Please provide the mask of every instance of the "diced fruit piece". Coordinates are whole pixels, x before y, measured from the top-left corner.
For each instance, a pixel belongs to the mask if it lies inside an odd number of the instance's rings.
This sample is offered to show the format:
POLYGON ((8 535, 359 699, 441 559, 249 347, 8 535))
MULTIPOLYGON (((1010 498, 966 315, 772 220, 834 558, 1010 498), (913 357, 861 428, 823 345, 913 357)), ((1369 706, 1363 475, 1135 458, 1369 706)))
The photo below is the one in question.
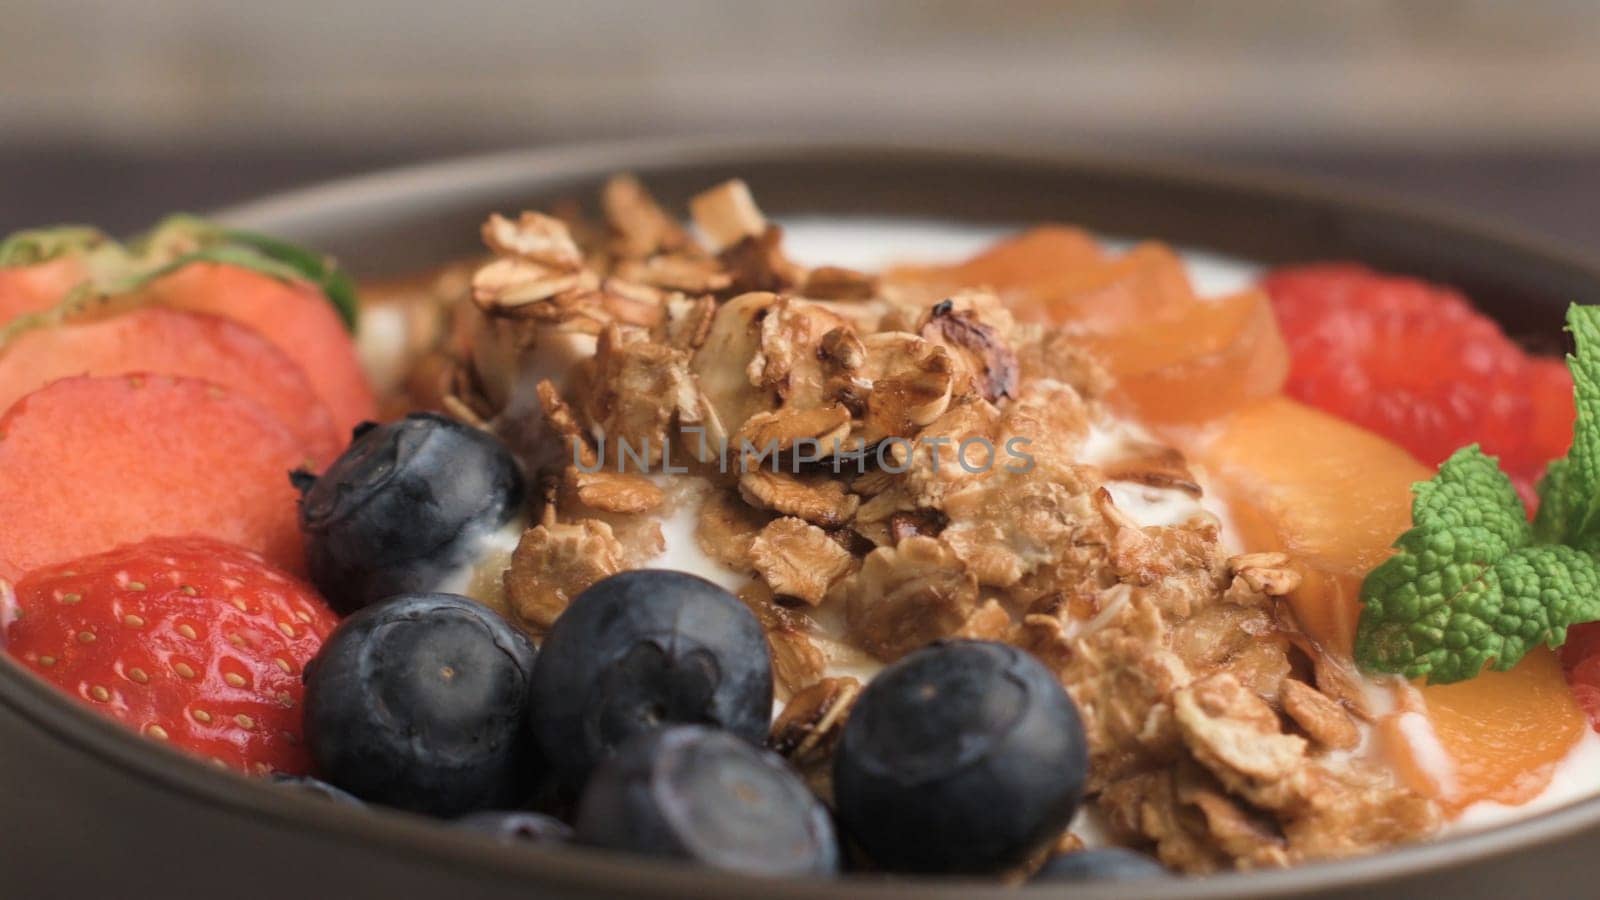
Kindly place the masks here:
POLYGON ((15 336, 0 353, 0 410, 8 409, 17 399, 59 378, 75 375, 116 375, 144 371, 208 380, 260 403, 295 432, 306 456, 322 464, 335 456, 343 442, 328 412, 310 386, 300 368, 272 344, 239 323, 212 316, 159 308, 142 308, 100 320, 34 328, 15 336))
POLYGON ((62 256, 43 262, 20 266, 0 267, 0 326, 8 323, 19 316, 48 309, 64 298, 77 285, 88 278, 88 270, 77 256, 62 256))
POLYGON ((1411 485, 1432 475, 1402 448, 1366 430, 1292 400, 1280 397, 1256 403, 1231 414, 1203 437, 1178 436, 1186 451, 1201 463, 1229 504, 1237 525, 1251 550, 1278 549, 1290 553, 1305 582, 1291 597, 1291 606, 1306 632, 1328 650, 1349 656, 1359 615, 1359 588, 1364 575, 1390 554, 1393 541, 1411 525, 1411 485))
POLYGON ((1128 333, 1157 320, 1173 319, 1198 301, 1182 260, 1171 248, 1159 243, 1144 243, 1113 259, 1084 265, 1022 286, 1010 300, 1018 318, 1064 324, 1075 332, 1091 334, 1128 333))
POLYGON ((1570 384, 1554 360, 1532 363, 1526 353, 1456 291, 1410 278, 1380 274, 1354 264, 1329 264, 1281 269, 1264 278, 1293 360, 1286 393, 1396 440, 1426 464, 1437 465, 1460 447, 1477 441, 1489 455, 1496 456, 1525 491, 1552 457, 1559 456, 1571 439, 1570 384))
POLYGON ((375 399, 359 364, 354 344, 335 310, 313 284, 283 280, 238 267, 212 263, 191 263, 144 286, 141 296, 162 305, 221 316, 241 322, 260 333, 299 365, 332 415, 337 429, 345 435, 361 422, 376 418, 375 399))
POLYGON ((711 724, 759 746, 769 734, 773 694, 771 656, 759 621, 736 596, 704 579, 684 572, 642 569, 623 572, 600 581, 576 596, 556 621, 541 646, 532 681, 533 732, 545 757, 569 786, 581 785, 595 765, 631 736, 674 723, 711 724))
POLYGON ((235 769, 255 774, 307 772, 310 763, 301 738, 302 669, 337 623, 312 587, 272 566, 252 551, 204 537, 162 537, 36 570, 16 583, 17 616, 6 629, 7 651, 34 673, 97 711, 141 733, 235 769))
POLYGON ((876 865, 893 872, 989 874, 1021 863, 1056 838, 1072 818, 1082 798, 1088 767, 1087 739, 1076 706, 1049 669, 1026 652, 998 642, 959 640, 938 643, 911 653, 878 674, 863 690, 846 723, 834 761, 833 783, 840 824, 876 865))
POLYGON ((1163 318, 1152 319, 1117 332, 1089 338, 1087 343, 1115 377, 1112 401, 1125 406, 1141 419, 1155 424, 1210 420, 1247 403, 1278 394, 1289 368, 1289 358, 1265 294, 1250 291, 1214 301, 1193 302, 1163 318))
POLYGON ((532 644, 495 613, 467 598, 449 594, 406 594, 364 609, 340 624, 306 668, 305 737, 320 776, 363 800, 412 811, 445 816, 510 807, 523 800, 534 775, 528 734, 529 677, 536 657, 532 644))
POLYGON ((970 259, 955 265, 905 266, 892 268, 886 275, 889 280, 927 284, 947 289, 987 287, 1003 293, 1029 287, 1035 283, 1070 274, 1102 260, 1101 250, 1092 236, 1080 229, 1066 226, 1044 224, 998 242, 970 259))
POLYGON ((0 420, 0 561, 0 577, 15 578, 24 572, 156 535, 199 534, 233 542, 259 552, 289 571, 303 572, 303 556, 296 522, 295 493, 285 473, 306 463, 298 438, 257 403, 207 381, 158 375, 63 378, 19 400, 0 420))
POLYGON ((587 845, 693 862, 709 867, 771 877, 833 874, 840 864, 837 838, 827 808, 780 756, 726 733, 699 725, 677 725, 636 735, 596 768, 582 795, 576 821, 576 838, 587 845))
POLYGON ((439 590, 463 568, 475 562, 485 539, 521 512, 525 484, 516 460, 500 441, 485 432, 436 414, 415 413, 397 422, 361 428, 348 450, 319 478, 297 474, 296 482, 304 491, 299 514, 311 578, 339 612, 348 614, 368 604, 398 594, 439 590))
POLYGON ((1411 702, 1421 701, 1421 707, 1395 713, 1380 723, 1384 745, 1410 786, 1437 799, 1447 812, 1457 812, 1473 802, 1488 800, 1513 806, 1530 800, 1548 784, 1555 768, 1582 735, 1586 718, 1568 688, 1555 653, 1540 647, 1507 672, 1486 671, 1469 681, 1419 687, 1411 702), (1430 729, 1404 717, 1423 715, 1430 729))

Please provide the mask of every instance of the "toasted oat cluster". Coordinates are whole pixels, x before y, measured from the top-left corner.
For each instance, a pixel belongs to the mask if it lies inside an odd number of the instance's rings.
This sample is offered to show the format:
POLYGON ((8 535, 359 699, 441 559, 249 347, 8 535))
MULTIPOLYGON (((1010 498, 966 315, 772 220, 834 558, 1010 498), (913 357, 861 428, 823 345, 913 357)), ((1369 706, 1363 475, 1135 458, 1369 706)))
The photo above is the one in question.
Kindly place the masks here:
POLYGON ((1228 554, 1215 518, 1200 511, 1179 525, 1141 526, 1105 487, 1119 481, 1197 497, 1201 487, 1175 451, 1130 438, 1113 454, 1085 452, 1092 434, 1115 426, 1101 402, 1108 379, 1065 329, 1018 323, 994 294, 975 289, 950 295, 837 267, 805 268, 785 256, 781 228, 767 221, 742 182, 727 182, 692 200, 693 232, 663 210, 638 181, 623 175, 604 186, 598 220, 567 211, 490 217, 482 232, 493 258, 472 275, 468 352, 448 380, 445 407, 509 437, 536 469, 544 503, 504 572, 503 611, 535 636, 547 630, 572 597, 605 575, 648 564, 667 549, 668 522, 689 520, 698 553, 745 581, 740 593, 767 629, 784 709, 772 739, 828 797, 828 759, 860 685, 840 668, 892 661, 938 638, 970 635, 1026 648, 1055 672, 1083 712, 1091 749, 1091 795, 1113 839, 1153 850, 1166 865, 1192 872, 1279 866, 1370 851, 1431 832, 1439 813, 1360 752, 1369 715, 1354 675, 1302 637, 1281 600, 1299 581, 1281 553, 1228 554))

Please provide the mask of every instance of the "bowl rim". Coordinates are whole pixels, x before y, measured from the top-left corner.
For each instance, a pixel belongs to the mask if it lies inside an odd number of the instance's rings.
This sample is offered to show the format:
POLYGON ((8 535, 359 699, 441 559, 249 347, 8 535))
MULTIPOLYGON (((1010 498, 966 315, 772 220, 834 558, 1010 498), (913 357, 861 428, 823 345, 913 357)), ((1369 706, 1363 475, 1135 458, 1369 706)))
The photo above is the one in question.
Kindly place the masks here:
MULTIPOLYGON (((644 176, 680 165, 724 165, 733 171, 753 162, 874 156, 1005 166, 1028 166, 1155 181, 1176 186, 1206 186, 1359 216, 1389 218, 1448 238, 1464 236, 1502 245, 1546 263, 1569 267, 1600 286, 1600 264, 1556 241, 1424 203, 1394 200, 1278 172, 1159 159, 1112 157, 1090 152, 965 143, 932 146, 910 142, 707 137, 581 143, 462 156, 330 180, 224 208, 213 217, 241 227, 269 227, 277 221, 306 221, 321 209, 362 207, 414 192, 455 193, 516 183, 527 187, 562 177, 601 178, 615 171, 634 171, 644 176)), ((1015 897, 1018 887, 971 879, 850 877, 847 881, 766 880, 579 847, 501 846, 469 834, 455 834, 421 817, 389 810, 348 808, 273 788, 265 783, 199 764, 177 751, 149 741, 69 700, 0 653, 0 703, 49 736, 159 790, 290 832, 313 832, 317 840, 361 844, 366 850, 513 877, 554 889, 600 889, 614 896, 673 896, 809 898, 846 889, 853 896, 884 898, 1015 897)), ((1600 795, 1495 828, 1451 835, 1350 860, 1312 863, 1284 870, 1236 873, 1140 884, 1140 895, 1152 898, 1278 897, 1352 888, 1503 855, 1600 826, 1600 795)), ((1037 886, 1024 887, 1032 897, 1067 891, 1078 897, 1121 896, 1117 886, 1037 886)))

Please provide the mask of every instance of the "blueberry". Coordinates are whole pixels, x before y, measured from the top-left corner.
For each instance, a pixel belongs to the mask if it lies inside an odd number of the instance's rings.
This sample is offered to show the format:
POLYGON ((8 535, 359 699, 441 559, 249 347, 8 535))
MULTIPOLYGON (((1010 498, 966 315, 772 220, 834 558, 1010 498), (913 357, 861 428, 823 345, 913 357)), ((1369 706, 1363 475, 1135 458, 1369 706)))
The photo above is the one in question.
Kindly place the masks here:
POLYGON ((567 786, 578 787, 596 763, 629 737, 668 724, 702 724, 722 728, 752 743, 763 743, 769 731, 774 680, 766 639, 758 620, 738 598, 704 579, 678 571, 632 570, 604 579, 577 596, 554 624, 542 645, 532 680, 534 729, 540 749, 567 786))
POLYGON ((457 827, 486 834, 503 843, 566 843, 572 839, 572 828, 554 817, 540 813, 527 811, 484 811, 465 816, 454 823, 457 827))
POLYGON ((305 669, 304 729, 309 750, 320 774, 333 784, 367 801, 433 815, 452 816, 476 810, 516 807, 534 778, 527 732, 530 675, 536 654, 528 640, 493 612, 466 598, 447 594, 411 594, 368 607, 340 623, 305 669))
POLYGON ((594 846, 691 861, 722 869, 769 876, 824 875, 838 870, 838 844, 827 810, 801 779, 781 758, 724 732, 700 726, 675 726, 633 737, 596 768, 582 796, 576 821, 577 840, 594 846))
POLYGON ((313 777, 281 774, 275 774, 270 779, 271 783, 286 789, 322 800, 344 805, 357 806, 365 806, 360 800, 349 793, 313 777))
POLYGON ((1100 881, 1126 881, 1169 877, 1170 873, 1158 862, 1147 855, 1123 848, 1111 847, 1085 850, 1058 855, 1045 862, 1032 878, 1032 882, 1067 883, 1086 883, 1100 881))
POLYGON ((484 432, 432 413, 414 413, 396 422, 358 427, 351 445, 319 478, 300 471, 291 477, 302 494, 299 515, 311 578, 336 611, 345 614, 395 594, 440 590, 455 572, 473 561, 484 539, 519 514, 525 486, 517 463, 503 444, 484 432))
POLYGON ((1081 799, 1087 772, 1086 738, 1076 707, 1050 671, 1023 650, 993 642, 957 640, 924 647, 885 669, 863 690, 847 721, 835 759, 834 790, 841 826, 879 867, 892 871, 988 873, 1020 863, 1065 829, 1081 799))

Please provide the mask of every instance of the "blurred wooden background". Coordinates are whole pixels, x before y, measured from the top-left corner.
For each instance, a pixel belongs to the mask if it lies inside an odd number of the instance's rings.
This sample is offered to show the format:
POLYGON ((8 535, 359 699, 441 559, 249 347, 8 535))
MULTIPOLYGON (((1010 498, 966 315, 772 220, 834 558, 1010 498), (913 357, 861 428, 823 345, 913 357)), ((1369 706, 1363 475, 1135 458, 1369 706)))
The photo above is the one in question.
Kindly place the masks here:
POLYGON ((598 0, 535 3, 291 0, 251 4, 182 0, 9 0, 0 26, 0 230, 56 219, 92 219, 127 229, 170 207, 200 208, 311 179, 445 153, 600 137, 711 132, 1013 141, 1151 155, 1214 158, 1324 174, 1517 220, 1576 242, 1600 246, 1600 112, 1600 4, 1591 0, 1347 0, 1337 3, 1231 0, 908 2, 666 2, 598 0))

